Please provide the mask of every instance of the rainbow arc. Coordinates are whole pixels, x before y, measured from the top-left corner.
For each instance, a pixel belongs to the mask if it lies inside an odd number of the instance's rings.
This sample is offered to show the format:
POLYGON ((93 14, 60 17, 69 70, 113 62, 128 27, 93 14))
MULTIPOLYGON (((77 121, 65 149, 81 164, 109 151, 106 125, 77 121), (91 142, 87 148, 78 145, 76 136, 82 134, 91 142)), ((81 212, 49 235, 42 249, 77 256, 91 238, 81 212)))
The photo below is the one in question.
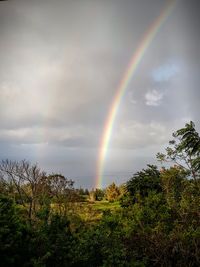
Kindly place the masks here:
POLYGON ((142 39, 134 53, 119 85, 116 91, 116 93, 111 104, 111 107, 105 122, 99 153, 98 158, 97 164, 96 185, 95 183, 96 188, 101 188, 103 180, 103 173, 105 160, 112 132, 113 127, 115 120, 121 101, 126 90, 130 82, 134 75, 136 70, 142 59, 146 51, 161 28, 164 23, 172 12, 175 6, 177 1, 175 0, 173 1, 169 1, 167 5, 163 8, 159 16, 154 20, 152 24, 144 35, 142 39))

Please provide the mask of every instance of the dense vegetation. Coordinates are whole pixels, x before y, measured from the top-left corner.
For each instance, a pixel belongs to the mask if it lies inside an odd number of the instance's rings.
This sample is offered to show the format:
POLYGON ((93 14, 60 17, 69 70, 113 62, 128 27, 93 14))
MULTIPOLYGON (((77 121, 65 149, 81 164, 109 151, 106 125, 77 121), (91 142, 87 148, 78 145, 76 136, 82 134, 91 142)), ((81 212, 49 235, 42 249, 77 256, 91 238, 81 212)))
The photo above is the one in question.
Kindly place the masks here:
POLYGON ((124 185, 118 187, 114 183, 104 190, 95 189, 91 191, 80 189, 74 189, 74 182, 59 174, 48 175, 36 165, 32 165, 26 161, 16 162, 5 160, 0 163, 0 246, 1 266, 84 266, 90 267, 135 266, 200 266, 200 139, 194 124, 190 122, 173 134, 173 140, 169 142, 169 146, 166 150, 166 154, 158 153, 157 158, 163 163, 168 162, 166 167, 159 168, 152 165, 138 172, 124 185))

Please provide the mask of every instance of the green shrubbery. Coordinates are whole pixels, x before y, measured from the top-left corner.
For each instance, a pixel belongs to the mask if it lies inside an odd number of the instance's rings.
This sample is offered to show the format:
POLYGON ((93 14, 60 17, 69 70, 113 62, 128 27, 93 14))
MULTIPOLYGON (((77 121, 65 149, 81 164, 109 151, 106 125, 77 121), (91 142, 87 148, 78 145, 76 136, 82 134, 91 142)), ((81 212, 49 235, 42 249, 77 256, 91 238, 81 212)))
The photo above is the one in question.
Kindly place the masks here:
POLYGON ((80 203, 83 189, 79 192, 73 189, 73 182, 60 175, 54 175, 48 176, 33 166, 29 165, 25 161, 21 163, 5 161, 0 166, 1 174, 0 191, 0 246, 1 266, 24 266, 51 267, 63 266, 84 267, 141 266, 178 266, 182 267, 195 266, 200 266, 200 166, 199 162, 200 150, 199 134, 194 130, 194 124, 190 123, 175 133, 174 138, 170 143, 171 147, 166 149, 166 155, 158 153, 158 157, 162 162, 169 161, 174 162, 172 167, 159 169, 155 166, 149 165, 141 171, 136 173, 122 189, 113 184, 104 191, 97 191, 99 199, 105 197, 113 203, 103 202, 99 209, 102 215, 96 218, 95 203, 86 202, 80 203), (95 220, 85 220, 80 215, 85 212, 93 216, 95 220), (113 208, 116 200, 121 202, 121 207, 113 208), (111 205, 111 209, 102 209, 106 205, 111 205), (80 214, 75 212, 77 206, 80 210, 80 214), (24 176, 23 167, 29 176, 24 176))

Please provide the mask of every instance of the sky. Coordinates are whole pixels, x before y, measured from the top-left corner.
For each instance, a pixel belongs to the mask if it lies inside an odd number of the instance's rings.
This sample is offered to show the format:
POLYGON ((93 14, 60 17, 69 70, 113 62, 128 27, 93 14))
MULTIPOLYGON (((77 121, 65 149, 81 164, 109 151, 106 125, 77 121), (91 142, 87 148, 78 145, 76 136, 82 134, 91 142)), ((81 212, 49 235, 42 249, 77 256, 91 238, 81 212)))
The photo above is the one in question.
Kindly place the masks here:
MULTIPOLYGON (((74 180, 76 187, 94 188, 100 148, 105 123, 114 97, 132 56, 152 23, 160 14, 164 7, 169 1, 163 0, 42 0, 9 0, 0 2, 0 159, 22 160, 26 159, 33 163, 37 162, 40 167, 49 173, 61 173, 74 180)), ((115 120, 105 160, 102 185, 106 186, 113 182, 119 184, 128 180, 134 173, 149 164, 157 164, 155 155, 166 147, 172 133, 191 120, 195 122, 197 131, 200 131, 199 113, 200 85, 200 0, 178 0, 175 7, 148 47, 121 100, 115 120)))

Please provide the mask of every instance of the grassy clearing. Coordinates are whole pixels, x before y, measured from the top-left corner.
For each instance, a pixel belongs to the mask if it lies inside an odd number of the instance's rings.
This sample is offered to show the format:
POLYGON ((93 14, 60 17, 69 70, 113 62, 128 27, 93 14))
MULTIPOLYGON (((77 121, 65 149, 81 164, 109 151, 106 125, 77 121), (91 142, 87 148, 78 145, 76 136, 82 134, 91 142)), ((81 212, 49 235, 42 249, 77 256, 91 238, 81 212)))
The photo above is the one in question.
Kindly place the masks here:
POLYGON ((93 203, 93 208, 100 211, 111 210, 111 211, 116 209, 119 208, 120 208, 119 202, 115 202, 101 201, 97 201, 93 203))
MULTIPOLYGON (((68 206, 67 211, 68 209, 68 215, 70 219, 70 220, 78 222, 80 220, 81 220, 87 223, 94 223, 100 220, 102 216, 104 211, 115 211, 115 210, 120 208, 120 206, 119 202, 110 202, 103 200, 104 201, 99 201, 91 202, 89 201, 72 203, 68 206)), ((54 212, 58 211, 58 207, 54 204, 51 204, 51 207, 54 212)))
POLYGON ((78 213, 79 215, 84 221, 93 222, 101 219, 102 216, 104 211, 106 211, 110 210, 111 212, 119 208, 120 208, 119 202, 111 202, 113 203, 106 201, 96 201, 94 202, 86 202, 82 204, 82 208, 80 209, 78 213))
POLYGON ((110 210, 111 212, 119 208, 120 208, 119 202, 111 202, 113 203, 106 201, 96 201, 94 202, 85 202, 77 203, 74 205, 73 206, 73 210, 70 211, 71 215, 79 216, 78 217, 82 220, 89 223, 92 222, 94 222, 100 220, 104 211, 106 211, 110 210))

